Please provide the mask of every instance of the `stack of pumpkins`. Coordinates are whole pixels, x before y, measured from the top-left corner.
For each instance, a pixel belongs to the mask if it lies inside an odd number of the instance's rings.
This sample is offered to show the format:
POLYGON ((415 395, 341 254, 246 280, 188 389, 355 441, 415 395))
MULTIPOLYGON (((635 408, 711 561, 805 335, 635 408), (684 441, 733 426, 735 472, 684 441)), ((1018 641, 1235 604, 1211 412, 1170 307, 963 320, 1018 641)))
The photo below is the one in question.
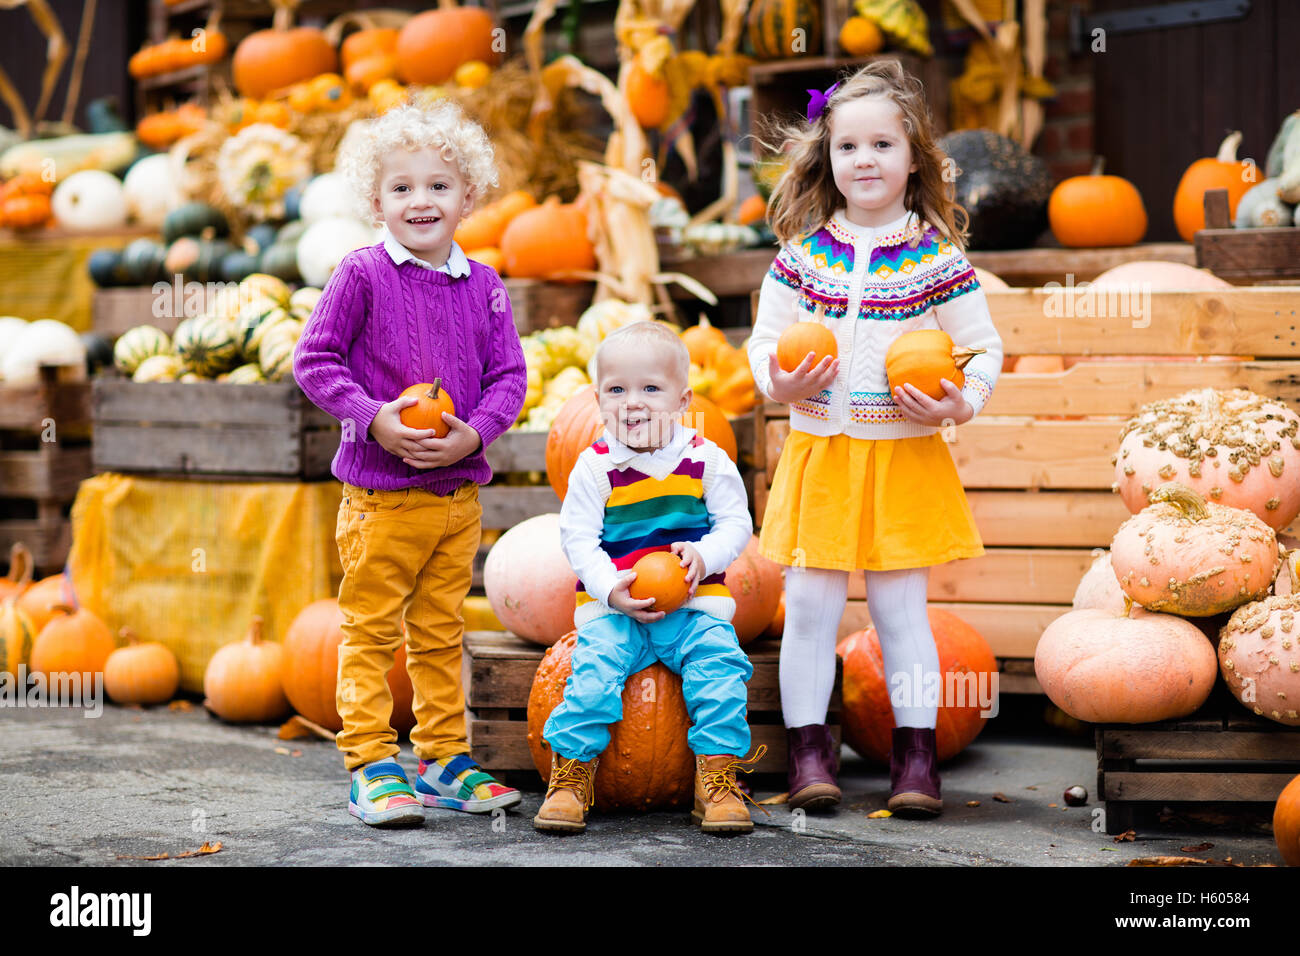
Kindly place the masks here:
POLYGON ((1208 699, 1220 672, 1229 691, 1256 715, 1287 725, 1300 727, 1300 631, 1293 622, 1300 605, 1296 542, 1278 534, 1300 513, 1300 418, 1283 404, 1244 390, 1204 389, 1147 405, 1125 426, 1115 459, 1116 489, 1133 515, 1118 529, 1109 552, 1100 556, 1078 586, 1073 610, 1050 624, 1039 640, 1034 661, 1038 680, 1054 703, 1076 719, 1099 723, 1145 723, 1191 715, 1208 699))
POLYGON ((114 345, 114 362, 119 371, 138 382, 178 381, 188 383, 212 380, 240 385, 291 380, 293 351, 309 317, 321 295, 321 289, 305 287, 291 293, 288 286, 276 277, 255 273, 234 288, 221 290, 211 301, 205 313, 182 321, 171 338, 155 326, 138 326, 125 332, 114 345))

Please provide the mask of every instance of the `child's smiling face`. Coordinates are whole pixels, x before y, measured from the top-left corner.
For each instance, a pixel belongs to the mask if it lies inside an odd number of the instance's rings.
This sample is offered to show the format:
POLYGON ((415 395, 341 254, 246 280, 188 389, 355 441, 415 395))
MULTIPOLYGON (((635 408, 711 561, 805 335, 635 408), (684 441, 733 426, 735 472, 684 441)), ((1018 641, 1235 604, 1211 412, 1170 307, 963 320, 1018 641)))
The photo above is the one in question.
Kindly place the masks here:
POLYGON ((876 96, 863 96, 838 106, 829 119, 831 165, 836 186, 845 199, 847 219, 858 225, 879 226, 897 219, 907 211, 904 202, 909 175, 917 170, 899 108, 887 98, 876 96))
POLYGON ((651 451, 667 444, 673 433, 672 422, 688 411, 692 395, 686 381, 681 378, 664 348, 655 346, 634 348, 623 345, 603 351, 598 362, 598 403, 603 422, 620 442, 636 451, 651 451))
POLYGON ((439 150, 431 147, 418 150, 397 150, 384 157, 380 170, 379 194, 374 201, 374 208, 396 240, 413 253, 437 266, 446 261, 457 224, 473 209, 473 192, 456 164, 443 158, 439 150))

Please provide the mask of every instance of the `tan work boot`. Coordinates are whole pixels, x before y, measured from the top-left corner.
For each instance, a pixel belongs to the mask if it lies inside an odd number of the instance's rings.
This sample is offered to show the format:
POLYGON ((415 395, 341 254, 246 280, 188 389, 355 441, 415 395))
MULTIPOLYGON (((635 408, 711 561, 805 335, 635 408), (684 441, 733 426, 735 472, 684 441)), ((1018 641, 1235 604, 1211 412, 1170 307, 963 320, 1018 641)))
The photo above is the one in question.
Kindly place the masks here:
POLYGON ((565 759, 552 752, 551 769, 548 788, 544 802, 533 821, 535 829, 542 831, 569 833, 585 831, 587 812, 594 802, 594 778, 598 765, 599 757, 584 763, 573 758, 565 759))
POLYGON ((696 757, 695 796, 692 818, 699 823, 703 831, 717 833, 747 833, 752 831, 753 823, 745 801, 748 797, 739 789, 735 775, 737 769, 748 774, 767 751, 761 744, 752 757, 744 760, 729 754, 696 757))

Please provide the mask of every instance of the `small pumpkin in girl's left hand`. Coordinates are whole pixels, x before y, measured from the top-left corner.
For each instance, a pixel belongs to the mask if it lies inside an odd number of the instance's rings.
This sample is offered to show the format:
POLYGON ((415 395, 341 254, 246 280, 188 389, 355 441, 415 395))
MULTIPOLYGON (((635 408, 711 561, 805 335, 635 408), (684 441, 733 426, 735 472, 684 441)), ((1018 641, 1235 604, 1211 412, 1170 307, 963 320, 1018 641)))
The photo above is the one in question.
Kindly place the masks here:
POLYGON ((404 390, 399 398, 413 397, 417 399, 417 403, 402 410, 399 416, 402 424, 414 429, 433 429, 438 438, 446 437, 451 427, 443 420, 442 412, 455 416, 455 408, 449 393, 441 387, 442 378, 435 378, 434 383, 422 383, 411 386, 404 390))

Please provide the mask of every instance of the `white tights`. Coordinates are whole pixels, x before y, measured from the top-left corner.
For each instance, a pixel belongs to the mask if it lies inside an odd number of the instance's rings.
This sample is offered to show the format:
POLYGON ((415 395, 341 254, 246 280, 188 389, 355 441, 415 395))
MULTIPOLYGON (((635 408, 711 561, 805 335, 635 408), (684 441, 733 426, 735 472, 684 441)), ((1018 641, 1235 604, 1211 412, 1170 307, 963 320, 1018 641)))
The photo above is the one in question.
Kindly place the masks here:
MULTIPOLYGON (((781 695, 785 726, 794 727, 825 723, 835 672, 835 647, 838 628, 846 603, 849 572, 811 568, 787 568, 785 576, 786 614, 779 668, 781 695)), ((903 675, 907 687, 918 688, 918 676, 939 671, 939 659, 926 611, 927 567, 880 572, 864 571, 870 613, 881 642, 885 676, 892 697, 898 675, 903 675)), ((892 705, 896 727, 935 728, 938 708, 920 705, 918 693, 910 706, 892 705)))

